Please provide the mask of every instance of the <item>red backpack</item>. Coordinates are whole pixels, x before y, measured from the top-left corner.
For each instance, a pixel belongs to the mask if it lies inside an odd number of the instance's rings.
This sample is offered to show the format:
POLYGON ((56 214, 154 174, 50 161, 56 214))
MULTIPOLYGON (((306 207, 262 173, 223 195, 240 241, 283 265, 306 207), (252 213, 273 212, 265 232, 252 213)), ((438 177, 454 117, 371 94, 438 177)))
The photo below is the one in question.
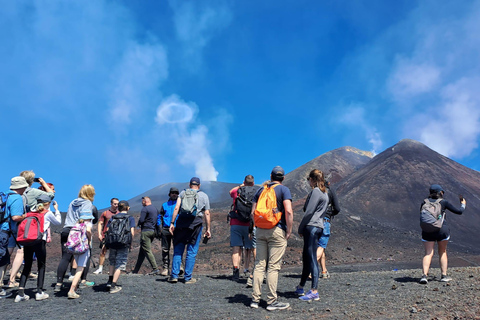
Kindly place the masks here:
POLYGON ((25 219, 18 225, 17 236, 17 240, 18 244, 25 246, 31 246, 36 244, 42 241, 44 233, 44 218, 46 211, 46 210, 40 212, 28 212, 25 219))

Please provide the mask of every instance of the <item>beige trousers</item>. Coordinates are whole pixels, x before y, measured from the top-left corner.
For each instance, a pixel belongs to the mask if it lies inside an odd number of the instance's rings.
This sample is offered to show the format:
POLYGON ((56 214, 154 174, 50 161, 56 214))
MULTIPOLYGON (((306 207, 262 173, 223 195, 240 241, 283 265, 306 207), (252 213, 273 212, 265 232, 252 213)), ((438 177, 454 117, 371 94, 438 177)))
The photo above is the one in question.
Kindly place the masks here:
POLYGON ((252 296, 254 302, 259 302, 261 297, 261 290, 265 272, 267 272, 267 283, 268 289, 267 300, 267 304, 271 304, 277 300, 277 293, 278 273, 281 268, 281 264, 287 245, 286 232, 278 227, 270 229, 256 229, 256 256, 255 267, 253 275, 253 292, 252 296))

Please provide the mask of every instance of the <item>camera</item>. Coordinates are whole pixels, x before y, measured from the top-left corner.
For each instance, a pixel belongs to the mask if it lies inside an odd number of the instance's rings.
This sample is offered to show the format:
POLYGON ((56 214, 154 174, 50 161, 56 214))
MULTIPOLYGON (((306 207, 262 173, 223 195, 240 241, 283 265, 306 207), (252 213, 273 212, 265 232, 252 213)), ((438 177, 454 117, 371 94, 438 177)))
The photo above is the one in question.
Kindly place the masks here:
POLYGON ((209 240, 209 238, 205 235, 203 239, 203 244, 207 244, 209 240))
POLYGON ((35 182, 39 182, 40 181, 39 178, 34 178, 33 182, 34 181, 35 182))

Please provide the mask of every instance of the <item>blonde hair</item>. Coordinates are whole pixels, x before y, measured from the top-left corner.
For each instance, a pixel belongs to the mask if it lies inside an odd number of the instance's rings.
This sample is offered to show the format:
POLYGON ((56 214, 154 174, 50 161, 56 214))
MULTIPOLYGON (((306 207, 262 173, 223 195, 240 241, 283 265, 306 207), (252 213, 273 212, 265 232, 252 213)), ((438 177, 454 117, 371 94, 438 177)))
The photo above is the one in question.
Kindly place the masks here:
POLYGON ((41 212, 45 210, 45 205, 42 203, 38 203, 35 208, 37 212, 41 212))
POLYGON ((92 202, 94 201, 95 191, 94 187, 90 184, 82 186, 82 187, 79 192, 78 197, 81 198, 92 201, 92 202))
POLYGON ((22 171, 20 174, 20 176, 24 177, 26 181, 29 185, 30 187, 33 184, 35 176, 35 172, 34 174, 33 170, 28 170, 26 171, 22 171))
POLYGON ((317 187, 323 192, 327 191, 326 190, 324 176, 323 172, 317 169, 313 169, 309 174, 308 179, 312 180, 314 183, 315 187, 317 187))

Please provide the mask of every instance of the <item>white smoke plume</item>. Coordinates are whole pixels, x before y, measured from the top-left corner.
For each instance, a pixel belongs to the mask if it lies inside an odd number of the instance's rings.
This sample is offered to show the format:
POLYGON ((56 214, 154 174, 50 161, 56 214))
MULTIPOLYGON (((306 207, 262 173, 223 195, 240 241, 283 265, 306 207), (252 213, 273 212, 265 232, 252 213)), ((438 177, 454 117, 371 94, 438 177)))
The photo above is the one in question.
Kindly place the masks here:
POLYGON ((170 131, 176 141, 176 145, 179 152, 179 159, 180 163, 187 166, 190 165, 194 166, 196 175, 202 180, 209 181, 217 181, 218 173, 215 168, 209 151, 210 145, 210 141, 208 135, 208 128, 204 125, 199 123, 197 118, 198 110, 198 106, 193 102, 186 102, 176 95, 172 95, 163 100, 157 110, 156 122, 160 125, 170 125, 172 130, 170 131))
POLYGON ((344 124, 361 130, 372 147, 371 151, 375 156, 381 149, 383 144, 381 136, 377 129, 374 127, 367 121, 365 113, 365 108, 360 104, 352 104, 343 112, 343 116, 339 121, 344 124))

